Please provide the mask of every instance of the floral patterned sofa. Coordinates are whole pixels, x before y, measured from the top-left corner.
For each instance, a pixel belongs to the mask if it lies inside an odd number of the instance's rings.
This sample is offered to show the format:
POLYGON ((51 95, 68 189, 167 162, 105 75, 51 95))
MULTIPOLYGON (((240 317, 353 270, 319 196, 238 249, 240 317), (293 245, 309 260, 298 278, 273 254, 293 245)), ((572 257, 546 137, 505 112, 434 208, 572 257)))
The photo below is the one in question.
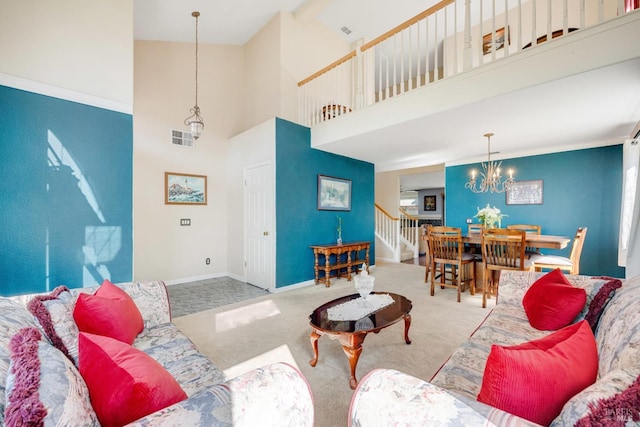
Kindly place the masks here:
MULTIPOLYGON (((361 380, 352 398, 349 417, 349 426, 398 425, 429 425, 452 426, 464 425, 511 426, 550 425, 555 426, 640 425, 640 277, 626 280, 580 276, 565 276, 572 288, 584 288, 584 303, 578 315, 566 326, 557 331, 541 330, 531 327, 529 315, 533 316, 526 296, 534 283, 546 273, 505 272, 501 275, 497 304, 478 329, 455 351, 429 382, 392 369, 373 370, 361 380), (593 347, 592 351, 577 346, 567 351, 562 345, 565 341, 557 340, 551 345, 540 345, 569 330, 584 332, 584 342, 593 347), (570 390, 560 402, 545 401, 567 382, 589 368, 593 370, 587 383, 570 390), (504 394, 498 407, 513 405, 519 410, 534 412, 524 418, 481 401, 488 393, 504 394), (535 353, 523 371, 521 362, 538 351, 553 355, 547 360, 535 353), (546 367, 546 363, 558 364, 563 368, 546 367), (496 361, 507 361, 502 368, 496 361)), ((550 304, 555 296, 547 295, 542 304, 550 304)))
MULTIPOLYGON (((86 426, 131 424, 140 426, 183 425, 198 426, 313 425, 314 414, 312 394, 307 381, 297 369, 285 363, 275 364, 251 371, 228 381, 214 363, 199 352, 195 345, 171 323, 168 296, 163 282, 136 282, 110 286, 127 295, 115 300, 118 304, 128 298, 135 303, 141 322, 134 330, 133 343, 127 344, 111 337, 88 333, 83 325, 81 331, 73 316, 81 301, 88 301, 82 294, 94 296, 105 286, 70 290, 61 286, 49 294, 0 298, 0 421, 4 425, 79 425, 86 426), (114 403, 124 404, 128 407, 108 407, 114 403)), ((99 320, 98 328, 108 321, 92 306, 87 321, 99 320)), ((122 320, 121 316, 113 319, 116 323, 122 320)))

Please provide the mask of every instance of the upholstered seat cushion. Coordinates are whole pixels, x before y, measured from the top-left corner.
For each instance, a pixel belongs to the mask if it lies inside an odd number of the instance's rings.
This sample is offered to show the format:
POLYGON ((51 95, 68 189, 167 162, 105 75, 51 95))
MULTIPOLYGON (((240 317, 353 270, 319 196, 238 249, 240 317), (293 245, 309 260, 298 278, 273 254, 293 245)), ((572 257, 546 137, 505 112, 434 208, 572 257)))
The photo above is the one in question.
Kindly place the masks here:
POLYGON ((544 255, 532 254, 529 259, 534 263, 543 264, 548 264, 562 266, 566 266, 571 267, 572 263, 570 259, 565 257, 553 255, 544 255))

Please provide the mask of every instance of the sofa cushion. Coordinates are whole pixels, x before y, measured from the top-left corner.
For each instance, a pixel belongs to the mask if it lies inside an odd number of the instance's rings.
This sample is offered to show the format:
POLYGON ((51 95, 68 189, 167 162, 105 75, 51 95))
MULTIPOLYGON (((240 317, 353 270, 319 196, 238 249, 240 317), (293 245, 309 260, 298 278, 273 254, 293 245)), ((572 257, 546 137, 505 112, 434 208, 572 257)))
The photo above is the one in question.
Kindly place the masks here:
POLYGON ((612 299, 606 306, 598 324, 595 334, 599 353, 599 376, 601 377, 614 370, 637 366, 640 362, 638 356, 640 349, 640 301, 640 276, 623 281, 622 287, 618 289, 612 299))
POLYGON ((543 338, 518 345, 509 347, 493 345, 485 368, 478 400, 482 402, 540 424, 547 425, 560 413, 565 403, 573 396, 595 382, 598 365, 598 358, 594 336, 587 322, 582 321, 557 331, 543 338))
POLYGON ((23 328, 28 327, 38 328, 39 326, 34 318, 22 304, 5 298, 0 298, 0 400, 0 425, 3 425, 5 405, 5 390, 10 363, 9 343, 14 335, 23 328))
POLYGON ((535 328, 541 330, 557 330, 570 324, 586 305, 586 294, 585 290, 571 285, 559 268, 555 269, 535 281, 525 294, 523 300, 523 305, 531 325, 535 328))
POLYGON ((175 379, 157 362, 149 356, 125 343, 108 337, 81 332, 79 336, 79 369, 90 391, 91 401, 100 421, 103 426, 114 426, 126 424, 185 399, 187 396, 175 379))
POLYGON ((589 304, 588 310, 584 317, 584 319, 588 321, 593 331, 596 330, 599 320, 606 306, 610 301, 615 293, 615 291, 622 286, 621 280, 613 278, 601 277, 601 279, 607 280, 597 292, 589 304))
POLYGON ((133 346, 149 355, 163 366, 178 382, 187 395, 190 396, 203 389, 225 381, 225 374, 208 358, 199 352, 195 344, 172 323, 168 323, 145 329, 136 337, 133 346))
POLYGON ((547 336, 548 331, 540 331, 531 326, 522 307, 499 303, 490 313, 478 329, 456 349, 449 359, 430 381, 439 387, 456 392, 471 399, 476 399, 482 384, 482 377, 492 344, 507 346, 515 345, 547 336))
POLYGON ((50 294, 35 296, 27 305, 29 311, 37 318, 50 342, 77 365, 78 352, 77 347, 78 328, 73 318, 73 310, 76 298, 66 286, 59 286, 53 290, 50 294))
POLYGON ((80 331, 94 334, 107 336, 129 344, 133 342, 135 338, 144 328, 143 319, 134 301, 126 292, 106 279, 94 294, 81 293, 78 297, 73 312, 73 317, 80 331))
POLYGON ((613 396, 601 399, 595 404, 591 405, 591 410, 589 414, 579 420, 575 425, 577 427, 588 427, 596 425, 604 425, 613 423, 617 423, 621 424, 633 421, 636 425, 640 424, 640 374, 629 387, 613 396))
POLYGON ((593 384, 571 398, 564 406, 561 413, 552 423, 551 427, 574 426, 580 421, 586 425, 603 425, 605 420, 612 421, 627 421, 633 418, 635 407, 635 416, 640 416, 640 379, 640 366, 634 370, 630 369, 613 370, 593 384), (628 399, 630 392, 635 397, 635 401, 628 399))
POLYGON ((7 426, 24 425, 68 425, 99 426, 99 422, 90 402, 88 389, 78 371, 68 358, 57 349, 41 339, 41 334, 37 328, 29 327, 21 330, 13 337, 10 344, 11 354, 11 369, 7 382, 7 404, 5 421, 7 426))

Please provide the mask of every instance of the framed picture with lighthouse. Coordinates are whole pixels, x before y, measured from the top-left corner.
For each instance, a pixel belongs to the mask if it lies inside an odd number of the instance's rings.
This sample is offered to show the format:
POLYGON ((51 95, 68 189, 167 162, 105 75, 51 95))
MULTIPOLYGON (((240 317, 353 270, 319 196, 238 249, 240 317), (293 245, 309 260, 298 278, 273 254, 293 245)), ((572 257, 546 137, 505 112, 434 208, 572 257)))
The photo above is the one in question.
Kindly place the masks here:
POLYGON ((165 172, 165 204, 198 205, 207 205, 207 176, 203 175, 198 175, 170 172, 165 172))

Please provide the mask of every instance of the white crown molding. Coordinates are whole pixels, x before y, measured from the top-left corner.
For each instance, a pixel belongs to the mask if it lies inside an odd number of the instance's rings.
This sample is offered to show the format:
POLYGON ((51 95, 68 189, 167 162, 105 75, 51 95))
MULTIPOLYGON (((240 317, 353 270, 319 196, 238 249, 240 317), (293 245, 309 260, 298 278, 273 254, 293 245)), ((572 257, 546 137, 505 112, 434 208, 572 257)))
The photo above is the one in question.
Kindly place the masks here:
POLYGON ((52 85, 7 74, 0 73, 0 85, 65 100, 127 114, 133 114, 133 110, 132 105, 72 90, 59 87, 52 85))

